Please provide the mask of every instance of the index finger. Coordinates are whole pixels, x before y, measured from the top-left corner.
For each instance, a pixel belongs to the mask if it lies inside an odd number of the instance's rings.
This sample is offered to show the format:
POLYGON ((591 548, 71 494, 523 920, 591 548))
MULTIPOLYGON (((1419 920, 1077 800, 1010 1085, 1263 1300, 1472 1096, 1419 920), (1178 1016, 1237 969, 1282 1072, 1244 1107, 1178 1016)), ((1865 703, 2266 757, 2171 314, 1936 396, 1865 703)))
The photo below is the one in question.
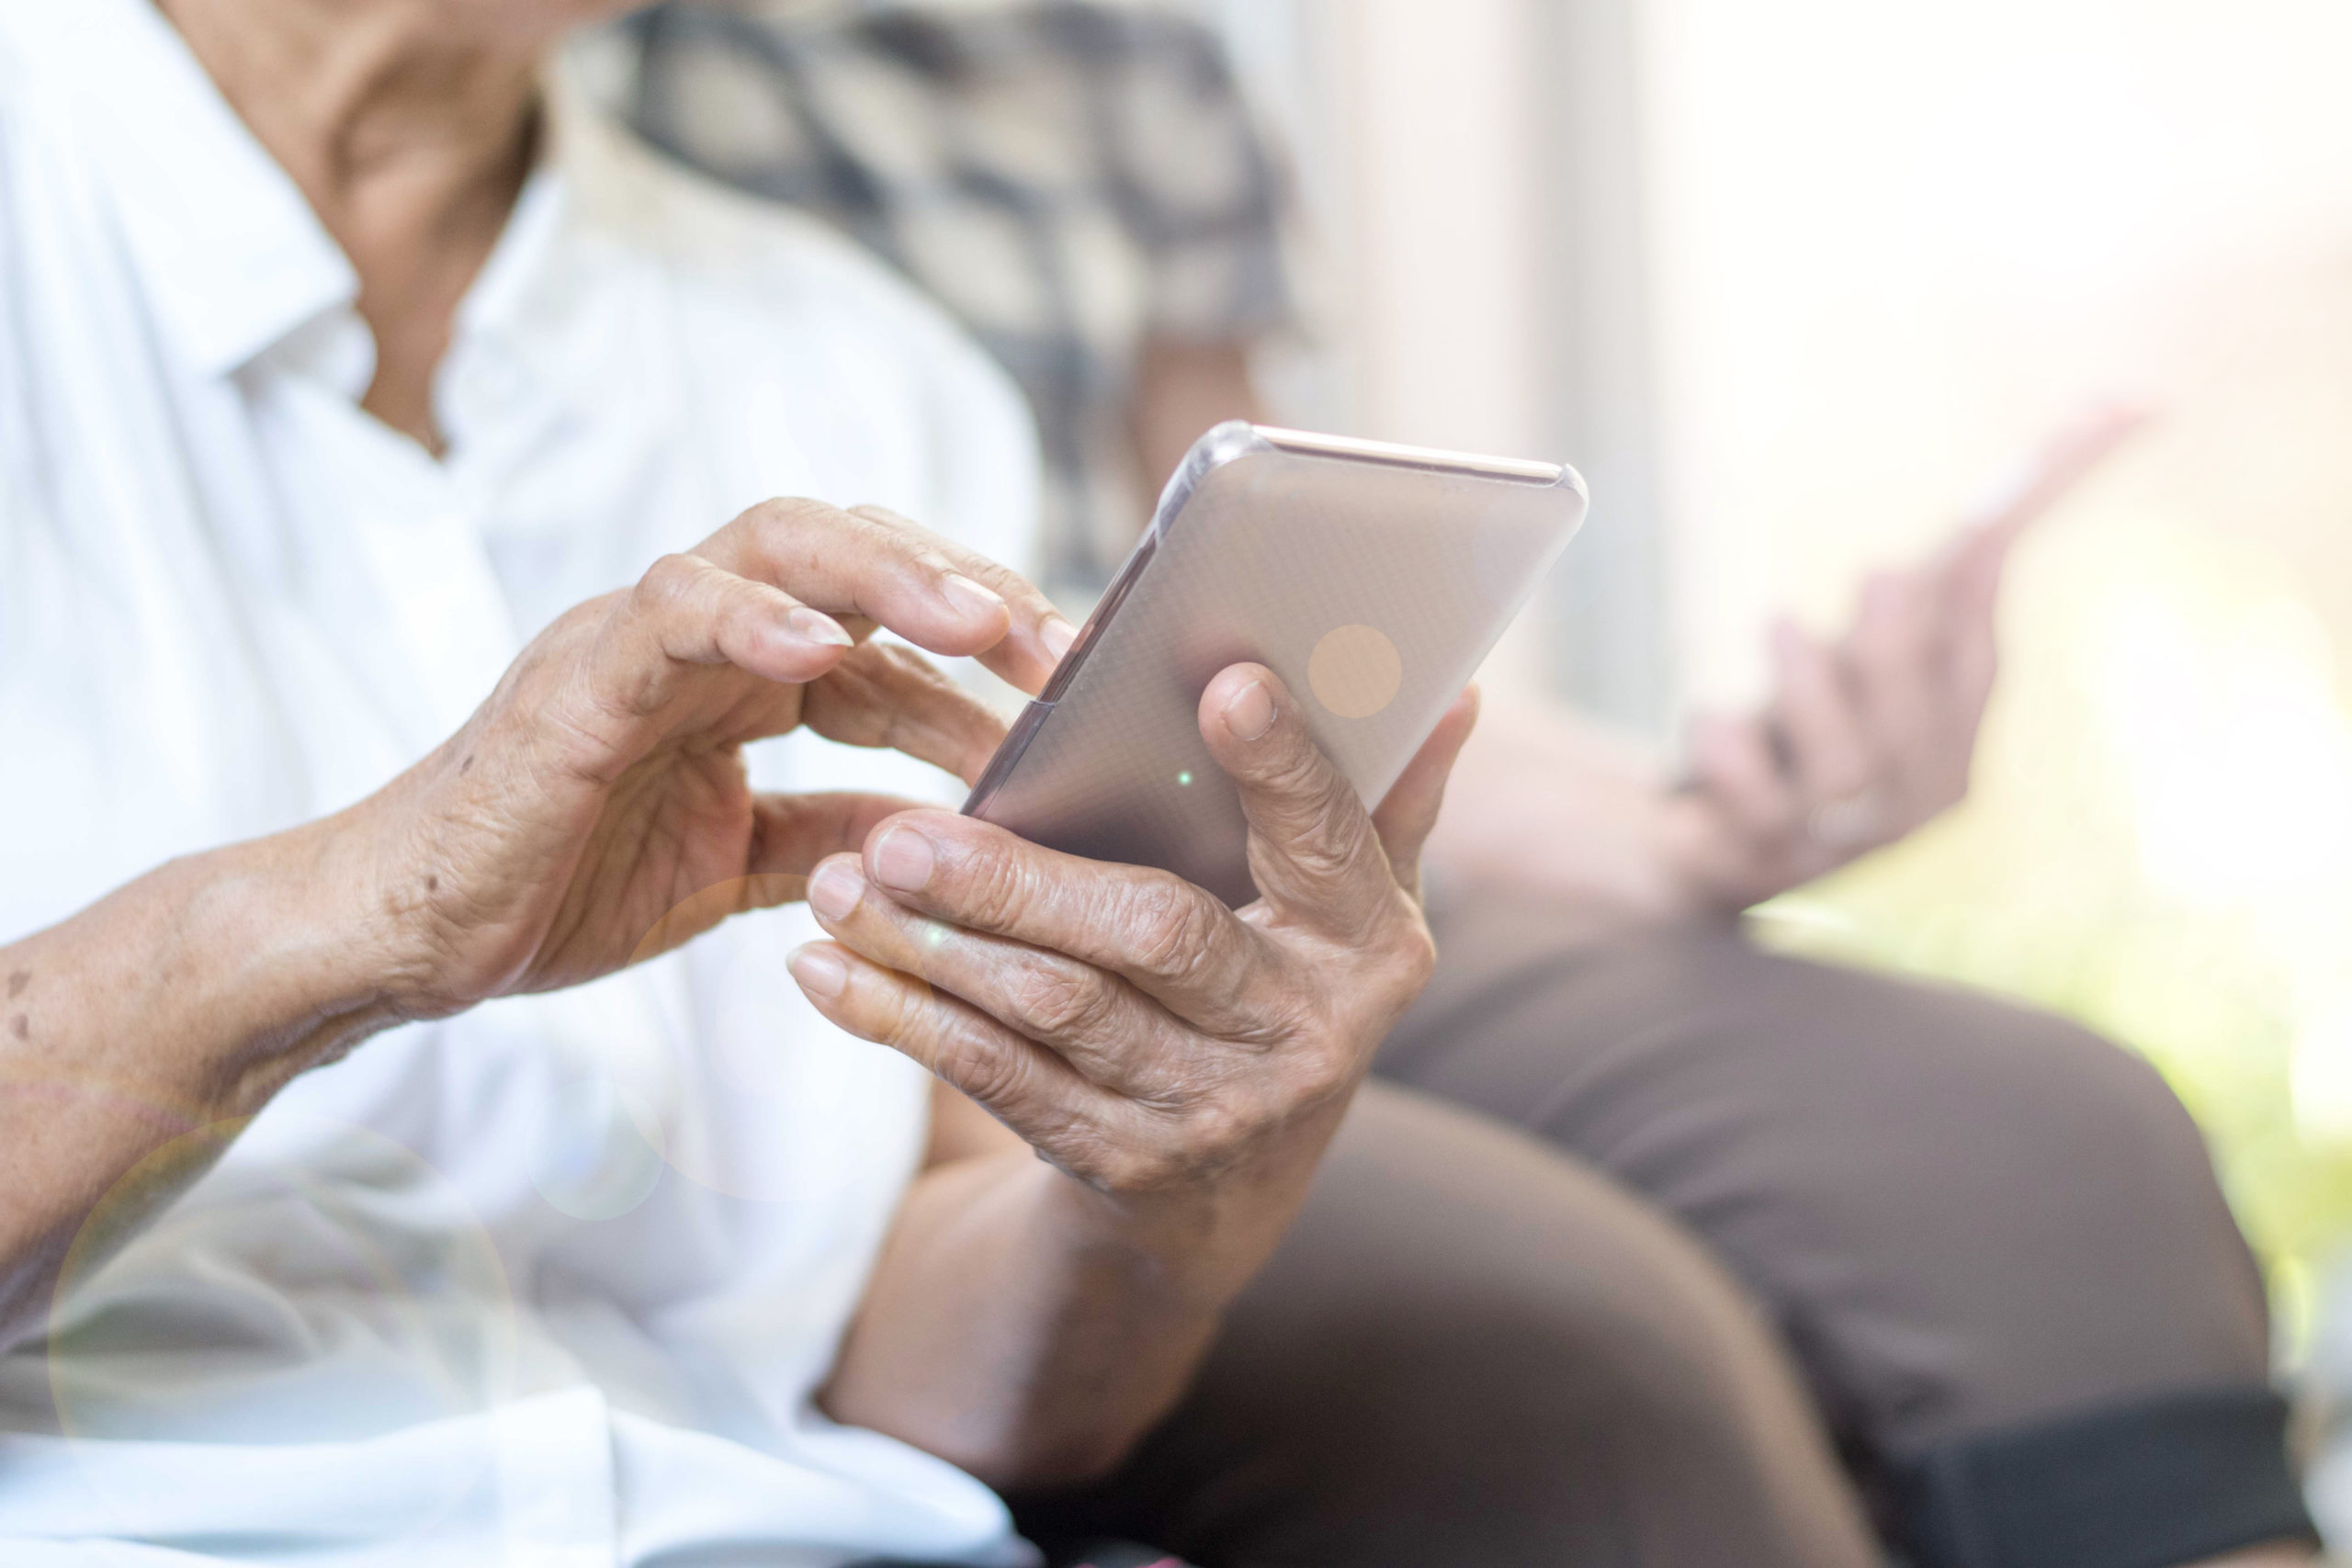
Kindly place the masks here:
POLYGON ((1029 843, 996 826, 940 811, 920 811, 887 820, 865 844, 864 868, 872 884, 906 908, 970 931, 999 936, 1066 955, 1121 976, 1183 1019, 1220 1032, 1248 1030, 1251 1021, 1238 1004, 1269 958, 1262 938, 1212 895, 1167 872, 1086 860, 1029 843))
POLYGON ((1948 638, 1990 634, 1977 624, 1989 620, 2011 550, 2024 531, 2052 510, 2147 423, 2152 415, 2141 405, 2117 402, 2099 406, 2055 435, 2041 450, 1998 481, 1963 514, 1962 529, 1932 565, 1943 610, 1959 624, 1943 629, 1948 638))
POLYGON ((1076 633, 1043 593, 1009 569, 876 507, 846 511, 808 500, 776 500, 752 507, 692 552, 738 575, 773 584, 803 604, 835 616, 863 617, 935 654, 974 658, 1007 681, 1033 694, 1043 687, 1076 633))
POLYGON ((2005 550, 2025 528, 2050 512, 2150 421, 2150 412, 2138 404, 2116 403, 2100 404, 2055 434, 2039 450, 2000 479, 1962 514, 1963 550, 1981 541, 2005 550))

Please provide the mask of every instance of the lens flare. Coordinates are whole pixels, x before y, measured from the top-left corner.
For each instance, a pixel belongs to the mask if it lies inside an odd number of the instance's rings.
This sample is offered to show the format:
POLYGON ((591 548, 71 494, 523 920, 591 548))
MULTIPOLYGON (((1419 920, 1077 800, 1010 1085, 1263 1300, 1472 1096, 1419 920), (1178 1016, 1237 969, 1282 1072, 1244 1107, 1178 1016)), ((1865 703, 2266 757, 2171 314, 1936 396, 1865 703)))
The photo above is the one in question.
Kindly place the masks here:
POLYGON ((1351 625, 1332 629, 1318 641, 1310 656, 1308 674, 1312 692, 1325 708, 1339 717, 1354 719, 1371 717, 1386 709, 1401 689, 1403 671, 1401 658, 1394 643, 1384 633, 1368 626, 1351 625))

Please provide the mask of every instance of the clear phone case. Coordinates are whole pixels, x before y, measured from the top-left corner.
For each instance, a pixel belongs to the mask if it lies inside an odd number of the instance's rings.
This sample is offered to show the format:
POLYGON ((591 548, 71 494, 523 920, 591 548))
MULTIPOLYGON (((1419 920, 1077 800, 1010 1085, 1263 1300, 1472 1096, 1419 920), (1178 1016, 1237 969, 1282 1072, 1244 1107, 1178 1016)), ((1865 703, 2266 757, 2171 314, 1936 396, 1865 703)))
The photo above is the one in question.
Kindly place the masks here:
POLYGON ((1271 667, 1303 705, 1312 736, 1369 806, 1382 799, 1581 525, 1587 502, 1583 480, 1566 467, 1432 451, 1233 423, 1214 429, 1193 448, 1160 501, 1154 521, 1045 692, 1021 716, 972 795, 965 811, 1047 847, 1092 859, 1173 871, 1238 908, 1255 897, 1239 795, 1200 739, 1197 710, 1205 685, 1225 667, 1251 660, 1271 667))

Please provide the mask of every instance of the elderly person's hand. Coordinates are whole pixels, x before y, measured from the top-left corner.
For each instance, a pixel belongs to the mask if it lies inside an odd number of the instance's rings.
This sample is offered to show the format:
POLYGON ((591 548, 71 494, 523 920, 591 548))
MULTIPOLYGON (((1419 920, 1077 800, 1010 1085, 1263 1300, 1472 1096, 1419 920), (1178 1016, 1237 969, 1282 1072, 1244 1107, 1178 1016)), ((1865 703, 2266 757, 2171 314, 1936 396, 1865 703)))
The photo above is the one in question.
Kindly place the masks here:
POLYGON ((406 1019, 447 1016, 494 996, 578 985, 684 941, 740 909, 798 897, 807 870, 907 803, 876 796, 774 797, 750 789, 741 748, 803 725, 843 742, 895 748, 969 776, 987 761, 1002 730, 994 714, 905 649, 865 640, 879 626, 940 654, 977 656, 1016 685, 1039 686, 1074 635, 1038 592, 1011 572, 887 513, 782 501, 754 508, 691 552, 660 560, 636 587, 576 608, 532 643, 458 735, 380 791, 337 816, 169 863, 52 928, 0 948, 12 1009, 7 1066, 27 1082, 58 1072, 135 1089, 138 1101, 177 1107, 179 1126, 220 1129, 219 1138, 180 1139, 164 1166, 141 1167, 175 1136, 173 1121, 119 1114, 118 1092, 35 1111, 10 1102, 0 1139, 20 1160, 0 1207, 0 1342, 36 1325, 63 1257, 95 1199, 139 1168, 138 1201, 119 1203, 110 1222, 125 1231, 195 1174, 286 1082, 406 1019))
POLYGON ((971 779, 993 751, 1003 726, 988 707, 904 647, 867 639, 877 626, 939 655, 973 655, 1014 684, 1035 691, 1069 646, 1072 628, 1019 576, 887 513, 781 500, 754 508, 691 551, 659 560, 635 587, 579 606, 536 639, 458 735, 353 814, 364 830, 350 837, 393 955, 394 1004, 404 1016, 446 1016, 493 996, 574 986, 682 942, 739 909, 796 898, 808 869, 906 803, 884 797, 765 795, 749 788, 741 748, 804 725, 835 741, 892 748, 971 779))
POLYGON ((991 1111, 1055 1165, 1105 1193, 1161 1194, 1211 1182, 1299 1138, 1314 1144, 1365 1071, 1373 1051, 1429 977, 1434 950, 1417 898, 1419 853, 1470 708, 1464 703, 1378 813, 1370 813, 1309 738, 1297 706, 1271 671, 1247 664, 1221 673, 1203 697, 1200 727, 1216 757, 1239 785, 1261 900, 1239 911, 1166 872, 1091 863, 1042 849, 972 818, 917 811, 882 823, 858 858, 835 858, 818 869, 808 899, 833 942, 797 953, 792 971, 817 1004, 843 1029, 905 1052, 991 1111))
MULTIPOLYGON (((1222 672, 1204 694, 1199 723, 1215 757, 1239 784, 1261 899, 1238 912, 1167 873, 1075 860, 970 818, 918 811, 882 823, 859 856, 828 860, 810 883, 809 904, 832 939, 795 954, 792 970, 814 1003, 846 1030, 905 1052, 996 1117, 934 1166, 910 1197, 825 1398, 836 1416, 904 1436, 1003 1485, 1060 1485, 1101 1472, 1175 1399, 1226 1303, 1262 1262, 1290 1219, 1378 1043, 1428 977, 1434 953, 1419 899, 1418 858, 1476 706, 1465 694, 1376 811, 1369 811, 1310 740, 1296 705, 1271 671, 1246 664, 1222 672), (1058 1327, 1013 1337, 973 1326, 971 1300, 1036 1300, 1058 1327)), ((968 1101, 947 1100, 942 1121, 969 1112, 968 1101)))

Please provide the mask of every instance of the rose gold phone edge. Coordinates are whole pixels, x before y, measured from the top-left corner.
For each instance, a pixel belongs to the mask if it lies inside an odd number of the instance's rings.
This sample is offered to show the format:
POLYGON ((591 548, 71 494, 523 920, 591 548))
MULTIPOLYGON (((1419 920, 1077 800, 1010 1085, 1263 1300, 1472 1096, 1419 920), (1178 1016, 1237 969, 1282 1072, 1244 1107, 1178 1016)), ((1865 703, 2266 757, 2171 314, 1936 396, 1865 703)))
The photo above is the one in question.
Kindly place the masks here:
POLYGON ((971 794, 965 813, 1073 854, 1172 870, 1238 906, 1252 897, 1236 791, 1207 759, 1195 719, 1199 693, 1216 667, 1246 658, 1263 660, 1298 694, 1321 743, 1369 804, 1377 802, 1525 604, 1585 518, 1584 481, 1566 465, 1456 453, 1235 423, 1203 436, 1169 484, 1148 530, 1043 693, 1021 716, 971 794), (1374 717, 1331 713, 1317 699, 1306 648, 1324 624, 1388 626, 1399 672, 1397 705, 1374 717), (1474 579, 1475 594, 1442 590, 1456 576, 1474 579), (1196 503, 1215 514, 1185 529, 1196 503), (1384 555, 1398 562, 1394 579, 1381 576, 1384 555), (1266 578, 1287 571, 1279 594, 1266 578))

